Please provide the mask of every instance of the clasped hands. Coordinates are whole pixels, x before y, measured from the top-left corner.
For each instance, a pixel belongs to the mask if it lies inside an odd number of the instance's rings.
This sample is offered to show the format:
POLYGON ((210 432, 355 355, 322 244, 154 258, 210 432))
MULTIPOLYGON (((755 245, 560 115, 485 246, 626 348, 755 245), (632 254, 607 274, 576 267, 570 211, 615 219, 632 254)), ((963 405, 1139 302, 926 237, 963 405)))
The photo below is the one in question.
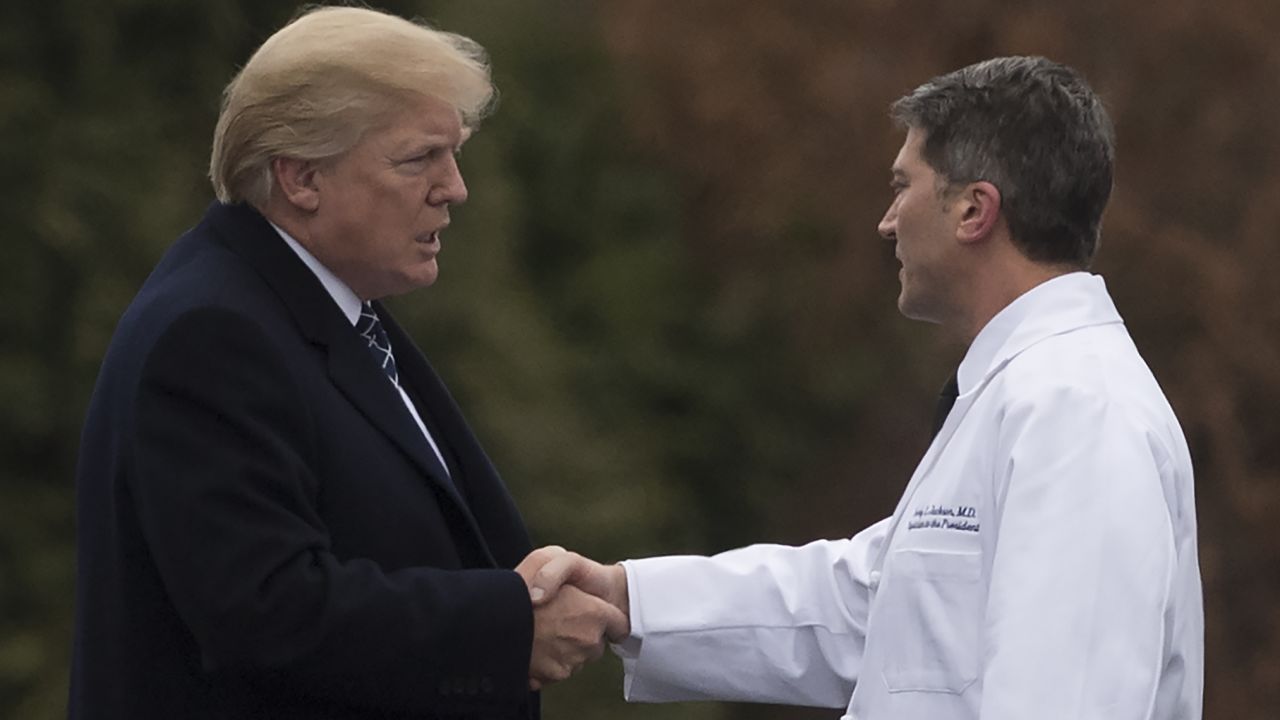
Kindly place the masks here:
POLYGON ((586 663, 601 657, 606 641, 617 642, 630 636, 630 625, 626 576, 622 565, 606 566, 557 546, 548 546, 531 552, 516 568, 528 587, 534 610, 534 631, 530 669, 530 688, 536 690, 548 684, 566 679, 586 663))

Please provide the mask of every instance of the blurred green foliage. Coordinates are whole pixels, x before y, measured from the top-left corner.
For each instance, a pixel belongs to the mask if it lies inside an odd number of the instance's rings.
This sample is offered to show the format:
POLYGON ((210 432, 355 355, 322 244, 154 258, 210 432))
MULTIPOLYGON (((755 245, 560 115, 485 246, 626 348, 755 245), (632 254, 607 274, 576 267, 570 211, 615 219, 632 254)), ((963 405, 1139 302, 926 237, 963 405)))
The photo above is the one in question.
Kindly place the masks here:
MULTIPOLYGON (((766 381, 787 355, 764 326, 747 317, 727 325, 709 316, 711 285, 699 275, 681 235, 686 192, 677 176, 626 135, 609 57, 598 36, 591 2, 381 3, 383 8, 472 36, 489 49, 501 97, 499 109, 466 148, 462 162, 473 200, 456 214, 437 287, 395 301, 395 309, 448 380, 515 493, 539 542, 564 544, 602 558, 723 547, 746 541, 764 513, 756 493, 794 454, 794 441, 822 418, 766 381), (755 392, 779 402, 772 412, 743 414, 741 396, 755 392)), ((258 43, 296 11, 290 2, 212 3, 122 0, 92 4, 55 0, 12 7, 0 32, 0 169, 5 309, 0 388, 4 482, 0 489, 0 716, 40 720, 64 714, 74 582, 72 487, 79 426, 101 356, 119 314, 167 244, 198 217, 211 196, 203 173, 221 88, 258 43)), ((547 717, 722 717, 716 705, 655 709, 622 705, 618 664, 610 659, 546 694, 547 717)))

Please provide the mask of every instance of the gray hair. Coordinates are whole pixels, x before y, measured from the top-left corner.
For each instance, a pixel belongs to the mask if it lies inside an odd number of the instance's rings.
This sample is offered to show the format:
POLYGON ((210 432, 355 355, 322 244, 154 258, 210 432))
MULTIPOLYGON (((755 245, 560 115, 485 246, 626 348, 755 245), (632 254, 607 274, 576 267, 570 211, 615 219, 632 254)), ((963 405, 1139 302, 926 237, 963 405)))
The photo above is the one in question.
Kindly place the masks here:
POLYGON ((484 49, 470 39, 374 10, 355 7, 322 7, 306 11, 266 40, 226 88, 214 135, 209 174, 217 196, 223 203, 246 202, 262 208, 272 190, 271 158, 280 156, 319 161, 335 158, 350 150, 370 130, 385 121, 414 95, 438 98, 456 109, 468 133, 491 108, 495 94, 484 49))
POLYGON ((1076 70, 1040 57, 1001 57, 981 62, 932 79, 898 100, 891 107, 891 116, 904 126, 924 133, 923 158, 950 186, 987 180, 1000 190, 1003 213, 1016 246, 1032 261, 1088 268, 1099 245, 1101 220, 1113 186, 1114 158, 1114 130, 1103 105, 1076 70))

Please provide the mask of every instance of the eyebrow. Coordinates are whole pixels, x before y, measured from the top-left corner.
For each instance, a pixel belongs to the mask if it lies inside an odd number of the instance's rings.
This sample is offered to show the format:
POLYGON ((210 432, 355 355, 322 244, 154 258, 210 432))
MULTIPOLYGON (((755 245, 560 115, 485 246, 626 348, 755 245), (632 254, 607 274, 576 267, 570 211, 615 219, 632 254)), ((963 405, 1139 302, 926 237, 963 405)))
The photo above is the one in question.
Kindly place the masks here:
POLYGON ((419 135, 406 142, 405 146, 420 149, 426 149, 443 146, 449 146, 454 144, 452 136, 444 134, 433 134, 431 135, 419 135))
POLYGON ((428 136, 418 136, 397 146, 392 149, 392 154, 399 156, 416 156, 427 152, 435 148, 442 147, 458 148, 462 146, 462 141, 455 143, 446 135, 430 135, 428 136))

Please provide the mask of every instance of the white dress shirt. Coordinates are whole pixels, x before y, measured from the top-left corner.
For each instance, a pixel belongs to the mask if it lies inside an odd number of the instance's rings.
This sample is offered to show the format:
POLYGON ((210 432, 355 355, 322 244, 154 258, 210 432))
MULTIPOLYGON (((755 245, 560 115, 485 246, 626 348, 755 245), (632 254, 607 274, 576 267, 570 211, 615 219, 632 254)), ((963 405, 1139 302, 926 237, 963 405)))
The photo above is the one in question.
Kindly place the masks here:
POLYGON ((1036 286, 996 315, 975 338, 958 370, 959 398, 890 517, 847 540, 817 542, 801 547, 756 545, 714 556, 626 561, 633 637, 622 645, 628 700, 653 701, 724 699, 847 708, 844 720, 1199 720, 1203 683, 1203 619, 1191 461, 1181 429, 1153 376, 1138 354, 1099 277, 1075 272, 1036 286))
MULTIPOLYGON (((363 303, 354 292, 306 249, 285 231, 274 223, 270 223, 273 227, 317 278, 352 325, 354 329, 362 310, 363 303)), ((398 384, 393 383, 408 411, 430 445, 446 474, 448 474, 448 467, 434 439, 422 420, 416 408, 403 388, 398 384)))

